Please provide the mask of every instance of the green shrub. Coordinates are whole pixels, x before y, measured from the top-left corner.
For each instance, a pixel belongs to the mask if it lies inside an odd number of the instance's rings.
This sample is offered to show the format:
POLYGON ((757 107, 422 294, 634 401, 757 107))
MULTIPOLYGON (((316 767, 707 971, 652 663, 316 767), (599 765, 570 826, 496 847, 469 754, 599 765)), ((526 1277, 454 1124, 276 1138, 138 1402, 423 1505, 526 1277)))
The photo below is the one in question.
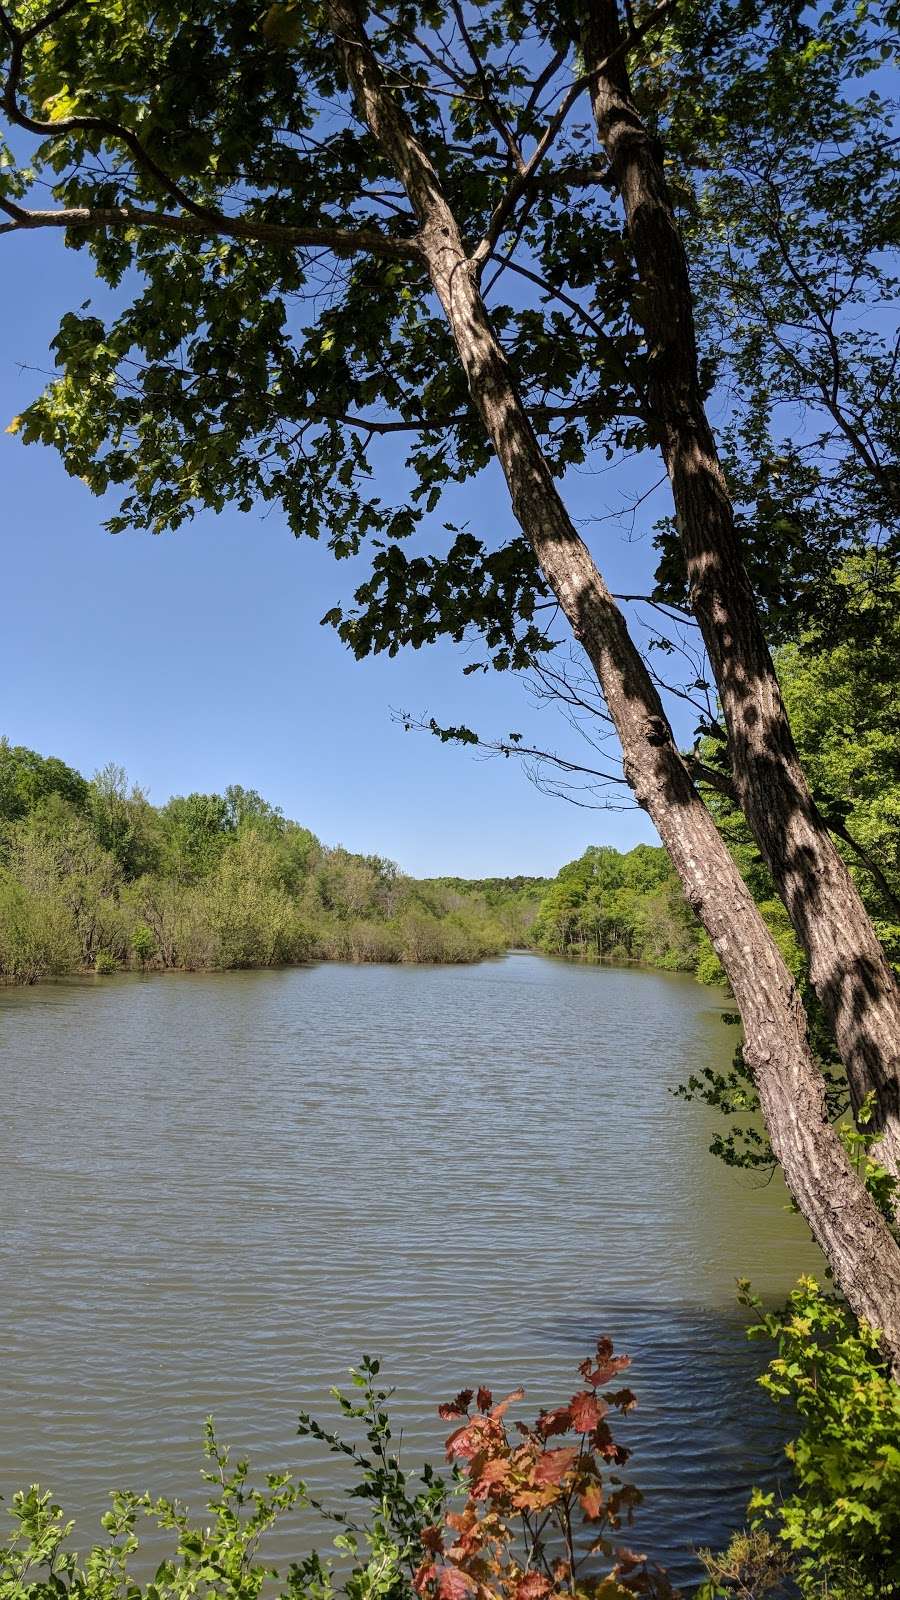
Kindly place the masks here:
POLYGON ((51 892, 35 892, 19 882, 7 871, 0 869, 0 975, 19 983, 32 983, 44 977, 71 970, 78 962, 79 951, 77 935, 71 913, 59 894, 51 892))
POLYGON ((803 1278, 782 1310, 767 1314, 743 1285, 743 1299, 760 1315, 749 1336, 776 1340, 778 1352, 759 1381, 775 1402, 792 1406, 802 1421, 801 1433, 786 1447, 794 1478, 786 1493, 755 1491, 749 1506, 750 1534, 737 1536, 722 1557, 706 1559, 711 1578, 701 1591, 704 1600, 727 1596, 756 1598, 770 1592, 800 1595, 806 1600, 895 1600, 900 1594, 900 1387, 888 1373, 875 1332, 859 1323, 843 1300, 824 1292, 813 1278, 803 1278), (753 1588, 726 1575, 729 1561, 735 1565, 741 1539, 751 1553, 753 1539, 788 1558, 786 1588, 753 1588))
POLYGON ((135 956, 143 966, 155 956, 157 948, 156 939, 152 931, 145 922, 139 922, 132 931, 131 940, 131 947, 135 956))
POLYGON ((118 964, 114 955, 109 951, 105 949, 99 949, 96 955, 94 965, 94 969, 98 974, 105 975, 110 975, 114 973, 118 970, 118 964))

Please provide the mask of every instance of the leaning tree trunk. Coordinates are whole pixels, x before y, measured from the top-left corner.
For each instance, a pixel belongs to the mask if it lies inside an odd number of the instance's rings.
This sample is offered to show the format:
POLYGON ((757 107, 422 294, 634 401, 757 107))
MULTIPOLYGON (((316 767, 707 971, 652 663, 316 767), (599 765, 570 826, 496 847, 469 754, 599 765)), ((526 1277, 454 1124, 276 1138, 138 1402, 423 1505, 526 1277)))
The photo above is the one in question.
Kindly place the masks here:
POLYGON ((474 401, 504 472, 517 519, 533 545, 541 568, 592 662, 621 741, 626 775, 638 800, 654 821, 691 903, 706 928, 733 987, 745 1028, 745 1055, 755 1081, 772 1145, 794 1196, 853 1310, 879 1330, 894 1368, 900 1370, 900 1248, 855 1172, 827 1115, 823 1081, 809 1049, 802 1006, 788 972, 683 762, 657 693, 621 613, 567 514, 524 408, 481 297, 476 269, 466 255, 456 220, 445 199, 433 166, 383 79, 353 0, 329 0, 328 15, 338 52, 361 113, 415 208, 432 283, 446 315, 474 401))
POLYGON ((737 797, 809 960, 810 977, 826 1014, 847 1073, 854 1110, 874 1091, 874 1124, 882 1135, 878 1156, 900 1177, 900 991, 855 885, 814 802, 798 756, 741 551, 733 511, 700 390, 692 296, 684 247, 667 189, 661 147, 644 126, 631 97, 616 0, 586 0, 582 36, 586 69, 598 66, 591 90, 596 122, 623 203, 641 289, 638 305, 649 353, 648 400, 673 490, 677 527, 686 562, 691 600, 712 666, 727 727, 737 797))

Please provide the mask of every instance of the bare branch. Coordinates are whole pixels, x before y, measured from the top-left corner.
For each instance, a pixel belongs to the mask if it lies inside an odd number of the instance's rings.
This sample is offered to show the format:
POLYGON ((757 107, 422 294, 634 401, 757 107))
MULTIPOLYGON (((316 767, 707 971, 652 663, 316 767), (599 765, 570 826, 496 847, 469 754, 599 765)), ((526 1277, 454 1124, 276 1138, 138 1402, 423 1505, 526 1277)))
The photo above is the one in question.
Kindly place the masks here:
POLYGON ((590 87, 612 64, 635 47, 657 24, 666 19, 674 8, 675 0, 660 0, 639 26, 625 35, 605 59, 573 81, 541 135, 529 159, 510 184, 494 211, 485 234, 471 256, 472 263, 480 271, 489 257, 509 218, 555 139, 572 107, 585 89, 590 87))

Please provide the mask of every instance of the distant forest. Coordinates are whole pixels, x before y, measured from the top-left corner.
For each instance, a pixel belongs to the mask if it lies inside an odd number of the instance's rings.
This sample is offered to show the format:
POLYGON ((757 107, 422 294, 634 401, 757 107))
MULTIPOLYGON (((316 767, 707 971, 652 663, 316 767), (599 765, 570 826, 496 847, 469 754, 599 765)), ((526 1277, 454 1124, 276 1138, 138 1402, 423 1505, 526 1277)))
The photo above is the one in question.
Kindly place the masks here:
POLYGON ((0 978, 21 983, 78 971, 248 968, 288 964, 314 959, 403 962, 468 962, 521 946, 585 960, 638 961, 670 969, 696 968, 700 936, 662 849, 643 845, 624 855, 608 847, 593 847, 551 879, 526 876, 469 880, 451 876, 417 881, 379 854, 363 855, 324 845, 309 829, 289 819, 254 791, 233 784, 222 794, 189 793, 157 806, 113 764, 88 779, 64 762, 2 740, 0 744, 0 978))

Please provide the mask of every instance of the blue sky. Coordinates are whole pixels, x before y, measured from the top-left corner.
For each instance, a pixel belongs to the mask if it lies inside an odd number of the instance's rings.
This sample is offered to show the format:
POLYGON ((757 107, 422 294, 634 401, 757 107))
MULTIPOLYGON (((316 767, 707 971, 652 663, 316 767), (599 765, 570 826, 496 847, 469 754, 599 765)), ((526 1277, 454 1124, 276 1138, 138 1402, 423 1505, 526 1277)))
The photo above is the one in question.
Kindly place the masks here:
MULTIPOLYGON (((552 873, 592 842, 609 842, 624 848, 656 836, 643 814, 587 811, 537 792, 516 762, 482 759, 422 735, 408 735, 390 719, 394 706, 503 736, 515 728, 537 744, 563 747, 566 732, 551 710, 537 711, 514 676, 461 674, 468 656, 452 643, 357 663, 319 618, 328 607, 348 597, 359 578, 348 563, 336 564, 326 547, 292 539, 278 513, 205 515, 173 536, 109 535, 103 530, 104 505, 65 473, 55 455, 0 432, 3 472, 4 624, 0 638, 0 676, 5 690, 0 729, 12 740, 61 757, 88 774, 114 759, 160 803, 172 793, 221 789, 231 781, 254 787, 329 843, 387 854, 412 874, 552 873)), ((0 429, 27 404, 42 380, 22 367, 50 368, 49 344, 61 313, 91 294, 90 258, 46 234, 7 237, 0 246, 3 322, 0 368, 0 429)), ((653 560, 649 544, 607 520, 590 541, 613 590, 645 588, 653 560)), ((471 519, 474 531, 509 528, 512 519, 499 475, 454 493, 453 520, 471 519)), ((567 501, 578 517, 615 510, 618 490, 609 476, 576 474, 566 484, 567 501)), ((658 495, 642 511, 647 529, 666 506, 658 495)))

